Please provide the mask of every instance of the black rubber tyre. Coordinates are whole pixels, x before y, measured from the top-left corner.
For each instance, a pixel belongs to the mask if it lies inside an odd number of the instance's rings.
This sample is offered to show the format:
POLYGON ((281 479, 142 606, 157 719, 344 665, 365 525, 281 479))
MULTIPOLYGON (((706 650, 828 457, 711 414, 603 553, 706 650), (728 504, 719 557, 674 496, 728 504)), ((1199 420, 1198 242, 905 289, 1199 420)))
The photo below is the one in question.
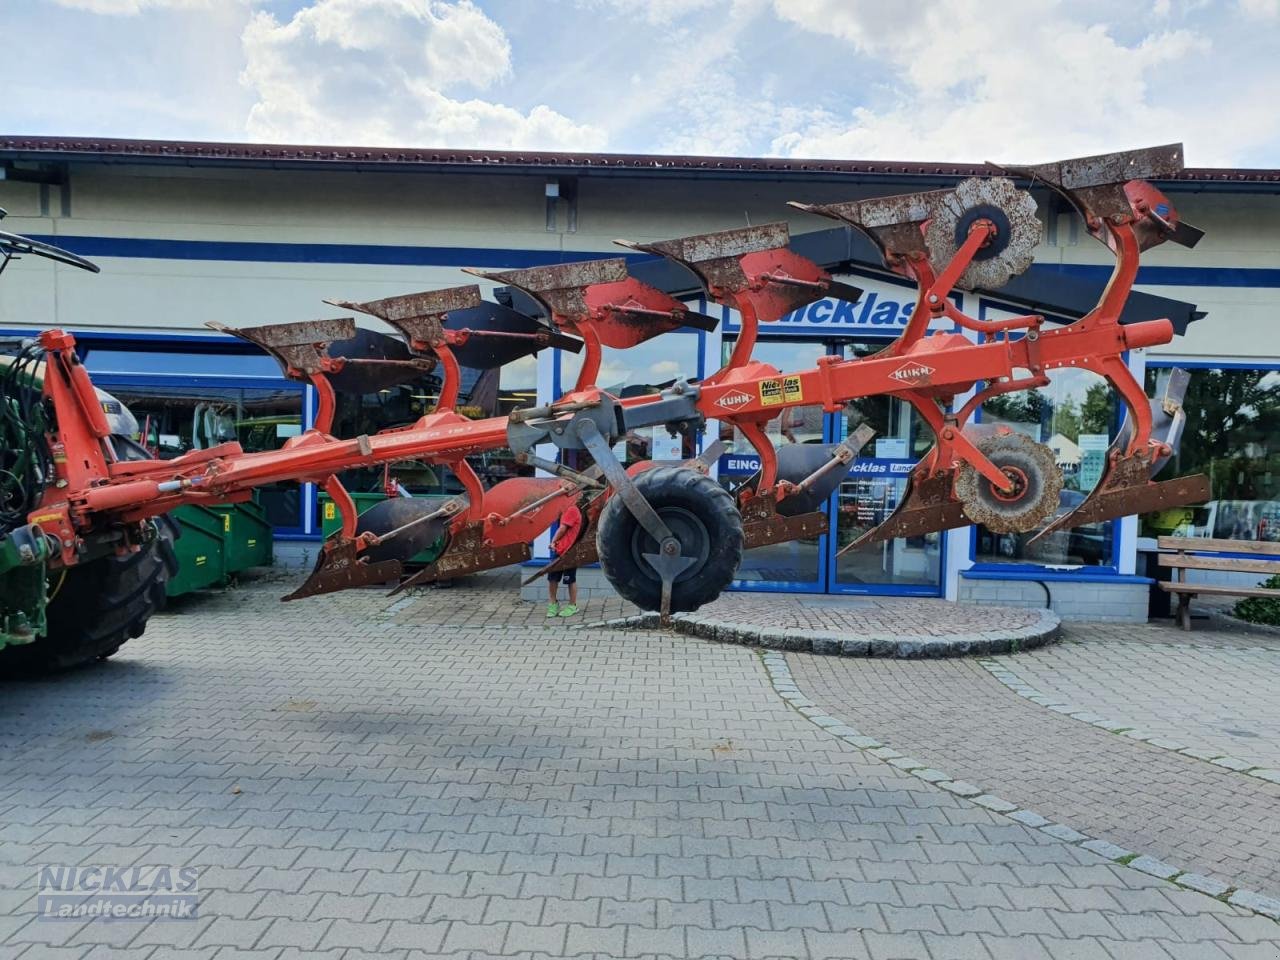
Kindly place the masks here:
POLYGON ((7 647, 0 651, 0 678, 12 675, 43 673, 60 670, 111 657, 127 640, 141 636, 150 617, 165 605, 167 582, 179 567, 173 544, 176 528, 166 516, 154 521, 158 535, 138 552, 122 557, 111 555, 67 569, 65 578, 47 610, 48 634, 34 643, 7 647))
MULTIPOLYGON (((672 589, 671 612, 690 612, 717 598, 731 582, 743 557, 743 523, 732 496, 711 478, 685 467, 660 467, 643 472, 634 479, 638 489, 680 541, 682 555, 695 557, 696 561, 677 578, 672 589)), ((643 609, 657 611, 661 604, 661 579, 642 555, 658 551, 658 545, 626 507, 619 496, 613 496, 602 511, 598 527, 597 545, 602 571, 620 596, 643 609)))

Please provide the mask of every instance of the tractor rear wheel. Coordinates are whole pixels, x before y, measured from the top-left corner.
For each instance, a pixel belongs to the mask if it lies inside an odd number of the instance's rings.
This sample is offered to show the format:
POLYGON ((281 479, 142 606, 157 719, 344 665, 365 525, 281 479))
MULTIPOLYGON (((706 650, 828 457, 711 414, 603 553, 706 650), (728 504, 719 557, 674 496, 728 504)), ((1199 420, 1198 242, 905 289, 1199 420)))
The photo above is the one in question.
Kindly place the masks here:
MULTIPOLYGON (((695 561, 676 578, 672 587, 671 612, 690 612, 717 598, 732 580, 742 559, 744 527, 732 496, 714 480, 688 467, 660 467, 645 471, 634 478, 635 485, 680 542, 681 554, 695 561)), ((599 519, 597 541, 600 564, 606 577, 621 597, 648 611, 660 609, 663 582, 643 554, 659 552, 658 544, 626 507, 621 497, 613 496, 606 505, 599 519)))
POLYGON ((48 635, 32 643, 7 647, 0 651, 0 676, 52 672, 107 658, 114 654, 127 640, 141 636, 150 617, 164 606, 167 582, 179 567, 173 546, 174 528, 166 516, 155 521, 156 536, 134 553, 121 557, 112 554, 81 565, 67 568, 59 586, 60 573, 54 575, 51 591, 57 589, 47 609, 48 635))

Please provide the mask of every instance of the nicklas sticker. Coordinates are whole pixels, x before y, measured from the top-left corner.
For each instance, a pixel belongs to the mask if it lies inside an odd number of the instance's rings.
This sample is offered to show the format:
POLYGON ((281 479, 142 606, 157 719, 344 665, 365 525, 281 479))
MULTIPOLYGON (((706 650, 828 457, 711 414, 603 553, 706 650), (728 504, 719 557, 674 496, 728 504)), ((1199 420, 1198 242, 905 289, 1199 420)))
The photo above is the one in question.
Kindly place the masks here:
POLYGON ((899 367, 888 375, 893 379, 908 383, 920 383, 928 381, 935 369, 922 363, 910 361, 899 367))
POLYGON ((778 379, 766 379, 759 382, 759 394, 761 404, 765 406, 777 405, 783 403, 783 392, 782 381, 778 379))

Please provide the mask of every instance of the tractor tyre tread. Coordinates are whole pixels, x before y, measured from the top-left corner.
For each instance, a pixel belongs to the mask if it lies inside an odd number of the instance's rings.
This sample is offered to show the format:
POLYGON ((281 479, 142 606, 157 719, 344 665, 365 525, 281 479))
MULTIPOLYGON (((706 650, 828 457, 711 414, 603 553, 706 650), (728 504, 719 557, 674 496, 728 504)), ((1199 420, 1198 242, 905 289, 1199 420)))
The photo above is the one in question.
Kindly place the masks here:
POLYGON ((157 537, 136 552, 123 557, 110 555, 67 570, 66 579, 48 607, 48 635, 32 643, 0 649, 0 676, 10 673, 24 675, 55 672, 110 657, 127 641, 142 635, 150 618, 165 606, 167 581, 177 572, 178 562, 173 543, 175 530, 171 520, 164 516, 157 520, 157 537))
MULTIPOLYGON (((743 546, 743 529, 741 517, 732 496, 713 479, 692 469, 681 467, 655 467, 634 478, 637 488, 660 514, 665 503, 695 509, 706 528, 710 538, 708 559, 686 579, 677 579, 672 590, 671 612, 690 612, 716 599, 731 582, 741 561, 743 546)), ((658 610, 661 602, 661 583, 656 574, 645 562, 636 560, 633 539, 642 528, 620 498, 615 495, 605 506, 598 525, 597 544, 600 565, 605 576, 621 597, 645 610, 658 610)))

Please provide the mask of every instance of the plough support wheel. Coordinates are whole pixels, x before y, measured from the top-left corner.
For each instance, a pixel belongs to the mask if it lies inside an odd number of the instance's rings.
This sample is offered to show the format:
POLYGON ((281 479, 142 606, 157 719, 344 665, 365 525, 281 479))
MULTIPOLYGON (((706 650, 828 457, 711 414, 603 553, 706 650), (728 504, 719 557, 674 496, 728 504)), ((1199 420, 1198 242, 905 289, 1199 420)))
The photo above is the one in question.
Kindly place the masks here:
POLYGON ((1058 510, 1063 479, 1050 448, 1019 433, 991 435, 977 442, 978 449, 1012 481, 1012 490, 1002 491, 967 462, 961 467, 956 484, 956 494, 970 522, 984 525, 994 533, 1027 532, 1036 528, 1058 510))
MULTIPOLYGON (((673 578, 668 612, 690 612, 715 599, 730 584, 741 561, 743 546, 743 523, 732 496, 714 480, 692 469, 681 467, 662 467, 644 472, 633 480, 636 488, 679 542, 679 556, 691 562, 673 578)), ((658 553, 660 545, 628 508, 621 496, 610 499, 601 515, 596 543, 603 572, 620 596, 645 610, 661 610, 663 605, 663 585, 661 577, 648 558, 658 553)))

